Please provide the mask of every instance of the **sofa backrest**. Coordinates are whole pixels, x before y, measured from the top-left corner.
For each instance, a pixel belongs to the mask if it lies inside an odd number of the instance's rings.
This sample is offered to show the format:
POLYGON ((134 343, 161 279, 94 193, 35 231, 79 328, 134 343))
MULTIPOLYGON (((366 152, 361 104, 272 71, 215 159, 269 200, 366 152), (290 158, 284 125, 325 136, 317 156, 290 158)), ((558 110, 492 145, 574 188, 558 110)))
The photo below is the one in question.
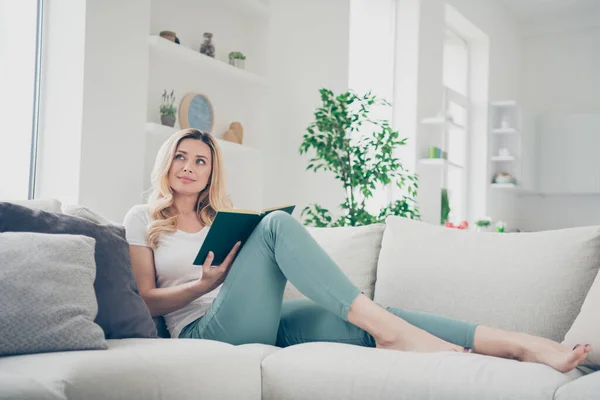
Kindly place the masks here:
MULTIPOLYGON (((319 228, 308 227, 307 229, 316 241, 336 263, 348 278, 369 297, 372 299, 375 285, 376 270, 385 224, 374 224, 367 226, 353 227, 319 228)), ((288 281, 284 294, 284 300, 306 298, 288 281)))
POLYGON ((389 217, 386 223, 378 265, 374 300, 383 305, 433 313, 453 318, 470 321, 498 328, 525 332, 561 341, 575 319, 600 267, 600 227, 585 227, 533 233, 479 233, 446 228, 397 217, 389 217))

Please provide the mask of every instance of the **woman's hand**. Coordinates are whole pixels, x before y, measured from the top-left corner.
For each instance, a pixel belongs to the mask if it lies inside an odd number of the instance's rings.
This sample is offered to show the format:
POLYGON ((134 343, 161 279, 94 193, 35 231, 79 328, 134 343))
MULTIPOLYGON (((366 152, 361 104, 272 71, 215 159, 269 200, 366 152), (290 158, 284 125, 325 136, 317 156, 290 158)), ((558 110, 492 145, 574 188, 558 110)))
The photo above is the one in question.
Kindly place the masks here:
POLYGON ((212 266, 212 262, 214 258, 214 252, 209 252, 202 267, 202 275, 197 284, 207 293, 215 289, 223 283, 241 245, 241 242, 237 242, 224 260, 221 265, 216 266, 212 266))

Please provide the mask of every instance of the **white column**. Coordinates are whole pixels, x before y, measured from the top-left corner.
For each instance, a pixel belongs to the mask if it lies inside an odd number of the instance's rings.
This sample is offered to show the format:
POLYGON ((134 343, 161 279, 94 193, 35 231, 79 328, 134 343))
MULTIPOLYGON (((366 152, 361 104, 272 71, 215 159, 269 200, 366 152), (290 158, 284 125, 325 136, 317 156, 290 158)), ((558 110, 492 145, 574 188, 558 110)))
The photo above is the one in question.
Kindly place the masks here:
POLYGON ((121 221, 128 208, 142 201, 145 129, 148 79, 148 41, 150 18, 150 0, 129 0, 125 2, 117 0, 65 0, 47 2, 46 28, 44 55, 41 140, 38 197, 55 197, 64 202, 88 206, 112 220, 121 221))
MULTIPOLYGON (((436 168, 423 168, 416 161, 425 155, 430 142, 425 136, 435 134, 419 123, 422 118, 435 116, 441 110, 443 93, 443 43, 445 24, 444 7, 446 3, 442 0, 398 0, 396 12, 396 51, 394 101, 394 127, 404 137, 409 137, 409 145, 398 156, 406 166, 420 175, 420 185, 418 199, 419 206, 424 222, 440 223, 441 189, 442 182, 440 170, 436 168)), ((397 190, 391 193, 394 199, 399 194, 397 190)))

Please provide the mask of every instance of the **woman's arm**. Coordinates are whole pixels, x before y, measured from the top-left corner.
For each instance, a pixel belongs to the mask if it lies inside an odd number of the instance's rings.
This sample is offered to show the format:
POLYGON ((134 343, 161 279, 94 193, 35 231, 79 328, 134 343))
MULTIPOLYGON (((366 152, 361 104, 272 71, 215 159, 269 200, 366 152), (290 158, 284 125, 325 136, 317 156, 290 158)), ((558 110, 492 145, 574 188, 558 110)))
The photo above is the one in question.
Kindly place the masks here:
POLYGON ((151 248, 143 246, 130 245, 130 253, 133 270, 138 286, 140 294, 149 308, 152 316, 164 315, 177 310, 209 292, 201 280, 194 281, 176 286, 165 288, 156 288, 156 277, 153 253, 151 248))

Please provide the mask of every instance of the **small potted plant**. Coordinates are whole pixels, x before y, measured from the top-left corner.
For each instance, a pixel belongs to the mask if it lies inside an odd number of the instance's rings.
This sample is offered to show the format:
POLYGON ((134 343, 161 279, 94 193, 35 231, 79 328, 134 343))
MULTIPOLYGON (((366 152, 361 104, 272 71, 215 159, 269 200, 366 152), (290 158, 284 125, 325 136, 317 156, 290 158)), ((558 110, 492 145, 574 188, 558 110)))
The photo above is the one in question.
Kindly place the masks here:
POLYGON ((496 224, 496 232, 501 233, 505 232, 506 228, 506 223, 503 221, 498 221, 496 224))
POLYGON ((492 223, 492 219, 489 217, 485 217, 485 218, 477 220, 475 223, 476 227, 477 227, 477 231, 488 231, 492 223))
POLYGON ((174 104, 175 100, 174 91, 173 89, 169 95, 166 90, 164 90, 160 107, 161 121, 162 124, 170 127, 174 126, 176 118, 176 114, 177 108, 174 104))
POLYGON ((246 56, 242 53, 238 51, 234 51, 229 53, 229 64, 242 69, 246 68, 245 67, 245 62, 246 56))

